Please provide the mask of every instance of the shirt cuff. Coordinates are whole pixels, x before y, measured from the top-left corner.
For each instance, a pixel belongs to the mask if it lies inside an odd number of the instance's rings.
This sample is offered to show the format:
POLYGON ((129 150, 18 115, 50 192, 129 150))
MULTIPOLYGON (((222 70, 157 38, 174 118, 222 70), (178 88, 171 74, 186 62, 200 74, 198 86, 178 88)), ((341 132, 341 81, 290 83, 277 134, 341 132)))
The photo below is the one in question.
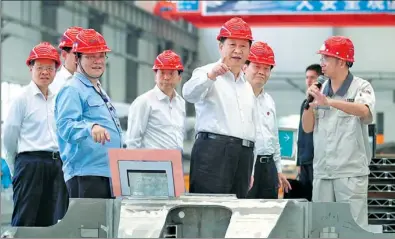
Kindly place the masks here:
POLYGON ((281 158, 277 160, 276 159, 275 163, 278 173, 282 173, 282 171, 281 158))
POLYGON ((13 177, 14 173, 14 167, 15 159, 16 155, 15 154, 13 155, 7 155, 5 158, 5 160, 7 164, 10 171, 11 177, 13 177))
POLYGON ((96 123, 87 123, 87 128, 86 126, 87 131, 87 135, 90 136, 91 136, 92 132, 92 129, 94 125, 100 125, 96 123))

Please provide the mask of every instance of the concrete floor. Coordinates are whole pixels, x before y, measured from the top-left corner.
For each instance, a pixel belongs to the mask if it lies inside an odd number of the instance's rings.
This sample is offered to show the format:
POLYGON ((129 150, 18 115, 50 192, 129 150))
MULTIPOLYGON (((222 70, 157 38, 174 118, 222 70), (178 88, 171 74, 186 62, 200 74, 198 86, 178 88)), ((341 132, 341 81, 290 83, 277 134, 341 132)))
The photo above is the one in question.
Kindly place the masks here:
POLYGON ((1 193, 1 233, 3 233, 6 228, 10 226, 12 213, 13 209, 13 204, 12 197, 13 193, 11 187, 10 189, 2 190, 1 193))

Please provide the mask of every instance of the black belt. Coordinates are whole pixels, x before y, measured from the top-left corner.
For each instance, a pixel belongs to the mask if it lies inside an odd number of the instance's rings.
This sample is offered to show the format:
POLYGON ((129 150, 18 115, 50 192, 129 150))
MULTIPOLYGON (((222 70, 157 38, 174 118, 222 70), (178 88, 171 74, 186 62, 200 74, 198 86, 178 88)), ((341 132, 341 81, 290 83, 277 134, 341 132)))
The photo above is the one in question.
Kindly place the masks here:
POLYGON ((261 163, 267 163, 271 160, 273 160, 273 155, 258 155, 257 157, 257 161, 261 163))
POLYGON ((245 147, 253 148, 254 146, 254 142, 247 140, 242 139, 230 136, 221 135, 212 133, 203 132, 199 132, 196 136, 196 139, 200 138, 207 139, 207 138, 221 140, 230 142, 234 142, 240 144, 245 147))
POLYGON ((56 159, 60 159, 60 155, 59 152, 41 151, 25 151, 27 152, 22 152, 17 155, 29 155, 38 157, 47 158, 45 159, 50 158, 56 160, 56 159))

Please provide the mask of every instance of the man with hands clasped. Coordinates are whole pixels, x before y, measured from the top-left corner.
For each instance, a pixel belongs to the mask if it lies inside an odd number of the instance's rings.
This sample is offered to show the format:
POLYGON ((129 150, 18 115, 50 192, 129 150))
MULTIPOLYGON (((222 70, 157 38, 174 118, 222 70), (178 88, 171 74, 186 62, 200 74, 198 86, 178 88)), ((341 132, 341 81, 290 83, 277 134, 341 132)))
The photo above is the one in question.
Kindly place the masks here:
POLYGON ((248 191, 253 164, 253 153, 255 138, 254 97, 251 85, 245 80, 242 67, 247 59, 253 39, 250 27, 240 18, 232 18, 223 25, 218 36, 221 59, 216 62, 194 69, 191 79, 184 84, 182 93, 186 101, 195 104, 196 114, 196 126, 197 136, 191 154, 190 179, 190 193, 197 193, 236 194, 238 198, 245 198, 248 191))
POLYGON ((111 188, 108 149, 122 147, 122 131, 119 120, 107 94, 101 87, 99 81, 105 70, 106 53, 111 51, 108 47, 102 35, 92 29, 85 29, 78 34, 72 50, 75 54, 78 67, 73 76, 59 92, 55 103, 55 114, 61 158, 64 163, 63 171, 70 198, 112 198, 112 192, 111 188))
POLYGON ((177 54, 170 50, 166 50, 155 58, 153 69, 156 75, 156 84, 154 88, 142 95, 136 98, 129 109, 128 122, 128 129, 125 138, 125 142, 128 148, 172 149, 183 150, 183 144, 185 128, 186 112, 184 99, 176 92, 175 88, 181 81, 181 74, 184 69, 180 58, 177 54))
POLYGON ((349 202, 354 219, 362 228, 367 229, 368 223, 367 198, 369 167, 372 155, 368 134, 368 124, 372 122, 375 105, 375 96, 373 88, 369 82, 352 74, 348 69, 352 67, 354 60, 354 45, 350 39, 340 36, 334 36, 327 39, 318 53, 322 56, 321 61, 322 71, 329 79, 322 86, 322 91, 314 84, 308 90, 308 94, 314 97, 314 102, 310 103, 311 107, 303 113, 302 119, 303 129, 306 133, 314 132, 314 153, 313 168, 314 172, 312 201, 317 202, 349 202))
POLYGON ((264 91, 264 86, 269 79, 272 69, 275 65, 274 53, 270 46, 263 42, 255 42, 252 46, 247 60, 243 70, 246 78, 251 85, 256 99, 255 116, 257 117, 256 122, 256 126, 255 161, 252 180, 252 187, 248 194, 248 198, 277 199, 279 187, 283 187, 286 193, 291 187, 287 179, 282 173, 280 147, 278 136, 278 131, 275 104, 272 98, 268 93, 264 91))

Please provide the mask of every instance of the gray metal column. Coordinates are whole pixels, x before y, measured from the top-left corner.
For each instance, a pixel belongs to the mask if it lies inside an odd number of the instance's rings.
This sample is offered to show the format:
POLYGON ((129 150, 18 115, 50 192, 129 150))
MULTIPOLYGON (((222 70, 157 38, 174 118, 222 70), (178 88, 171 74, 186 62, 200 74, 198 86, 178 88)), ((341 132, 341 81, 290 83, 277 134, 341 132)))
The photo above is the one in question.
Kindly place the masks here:
MULTIPOLYGON (((125 76, 126 78, 125 82, 126 82, 125 92, 126 98, 126 102, 132 103, 138 95, 138 73, 139 63, 132 59, 126 59, 126 72, 125 76)), ((128 28, 127 38, 126 53, 135 57, 138 58, 139 41, 142 31, 132 27, 128 28)))
POLYGON ((165 50, 174 50, 172 51, 176 50, 174 48, 174 42, 170 41, 166 41, 165 44, 165 50))
MULTIPOLYGON (((5 41, 5 40, 11 36, 11 34, 7 33, 5 33, 1 30, 0 30, 1 42, 5 41)), ((3 19, 2 18, 0 22, 1 26, 0 24, 0 29, 5 29, 4 28, 5 24, 6 26, 6 21, 3 19)), ((0 11, 0 17, 1 19, 1 14, 2 14, 0 11)), ((0 1, 0 4, 2 4, 2 1, 0 1)), ((1 6, 0 8, 1 10, 1 6)))
MULTIPOLYGON (((58 7, 62 5, 64 1, 62 1, 41 0, 41 25, 47 28, 51 29, 55 31, 57 30, 57 17, 58 7)), ((41 32, 42 36, 42 41, 47 41, 51 43, 52 44, 57 45, 59 41, 59 35, 50 32, 44 31, 41 32)))
MULTIPOLYGON (((183 72, 183 77, 182 86, 189 80, 192 75, 193 70, 195 69, 197 54, 197 52, 193 51, 189 50, 191 49, 182 48, 182 58, 185 70, 184 74, 183 72)), ((192 104, 186 101, 186 114, 188 117, 193 116, 195 116, 195 109, 194 104, 192 104)))
POLYGON ((102 27, 106 20, 107 20, 108 16, 106 13, 100 12, 95 9, 91 8, 89 8, 89 12, 88 27, 89 28, 93 29, 102 34, 102 27))

